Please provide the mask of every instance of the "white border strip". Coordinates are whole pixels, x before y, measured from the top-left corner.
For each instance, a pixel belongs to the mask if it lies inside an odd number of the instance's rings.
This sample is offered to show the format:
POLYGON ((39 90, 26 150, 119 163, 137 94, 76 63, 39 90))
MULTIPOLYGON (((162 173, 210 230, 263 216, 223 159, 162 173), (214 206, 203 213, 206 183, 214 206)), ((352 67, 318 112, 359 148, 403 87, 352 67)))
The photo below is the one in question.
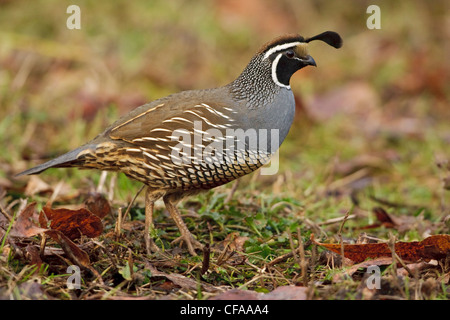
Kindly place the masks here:
POLYGON ((303 42, 289 42, 291 43, 287 43, 279 45, 276 46, 267 51, 263 58, 263 60, 267 59, 269 56, 278 51, 284 50, 290 48, 290 47, 294 47, 302 43, 303 42))
POLYGON ((290 90, 291 89, 289 85, 285 85, 280 82, 279 81, 277 77, 277 69, 278 63, 281 57, 282 57, 282 53, 279 53, 272 63, 272 78, 273 80, 278 86, 286 88, 290 90))

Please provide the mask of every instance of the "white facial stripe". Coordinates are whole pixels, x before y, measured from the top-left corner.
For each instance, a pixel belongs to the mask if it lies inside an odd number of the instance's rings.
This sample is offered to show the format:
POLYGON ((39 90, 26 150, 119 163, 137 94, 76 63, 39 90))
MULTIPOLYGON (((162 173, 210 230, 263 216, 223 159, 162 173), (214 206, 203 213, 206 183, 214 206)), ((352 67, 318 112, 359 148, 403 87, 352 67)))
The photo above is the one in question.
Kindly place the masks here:
POLYGON ((279 81, 277 77, 277 72, 276 74, 278 63, 282 56, 282 53, 281 53, 277 55, 277 56, 274 60, 272 64, 272 78, 275 83, 276 84, 281 87, 283 87, 289 89, 290 89, 290 87, 289 85, 285 85, 279 82, 279 81))
POLYGON ((300 42, 290 42, 292 43, 287 43, 276 46, 267 51, 263 58, 263 60, 267 59, 270 55, 278 51, 284 50, 289 48, 294 47, 302 43, 300 42))

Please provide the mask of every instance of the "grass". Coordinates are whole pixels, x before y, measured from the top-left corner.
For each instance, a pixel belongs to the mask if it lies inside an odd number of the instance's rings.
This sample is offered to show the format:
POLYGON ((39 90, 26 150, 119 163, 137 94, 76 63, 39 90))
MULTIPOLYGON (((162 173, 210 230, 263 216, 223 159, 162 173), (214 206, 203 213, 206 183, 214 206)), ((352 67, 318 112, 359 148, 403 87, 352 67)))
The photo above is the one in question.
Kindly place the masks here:
MULTIPOLYGON (((250 15, 246 6, 223 2, 171 2, 163 1, 104 4, 80 2, 83 17, 81 30, 72 31, 65 29, 65 3, 15 1, 0 4, 0 68, 0 217, 0 297, 16 299, 118 299, 144 296, 151 299, 208 299, 232 288, 267 293, 286 285, 308 286, 309 299, 420 299, 447 300, 449 295, 448 261, 417 266, 417 277, 403 275, 397 281, 395 265, 382 267, 382 289, 375 291, 366 291, 363 271, 343 278, 349 262, 310 242, 311 233, 322 242, 354 241, 370 238, 386 241, 393 237, 402 241, 421 240, 429 234, 449 234, 449 166, 449 119, 446 54, 442 46, 446 32, 435 26, 447 19, 444 1, 435 1, 427 5, 414 1, 404 4, 379 1, 383 16, 382 30, 369 31, 365 26, 365 3, 342 7, 324 3, 304 4, 301 13, 294 1, 284 0, 276 3, 254 2, 258 15, 250 15), (117 234, 119 212, 124 213, 141 186, 120 174, 109 174, 102 185, 99 172, 70 169, 51 169, 38 178, 48 184, 50 191, 28 192, 29 179, 13 177, 20 171, 83 144, 128 110, 146 102, 180 90, 219 86, 228 83, 238 74, 261 44, 282 33, 299 31, 308 36, 326 30, 338 30, 344 38, 344 48, 330 52, 314 44, 310 49, 320 68, 302 70, 293 77, 291 85, 297 100, 297 115, 291 131, 280 152, 280 171, 274 176, 249 175, 241 179, 235 191, 233 182, 187 199, 179 206, 187 226, 198 239, 211 247, 208 271, 203 271, 205 257, 188 255, 186 248, 172 245, 179 233, 161 203, 157 202, 153 235, 162 252, 146 256, 143 242, 144 194, 138 196, 117 234), (111 202, 112 214, 104 219, 104 233, 96 239, 81 238, 77 243, 88 253, 92 267, 102 276, 102 285, 91 271, 82 269, 81 289, 69 290, 66 285, 70 260, 62 254, 46 255, 39 266, 33 262, 27 248, 41 245, 39 236, 14 241, 8 236, 14 220, 25 202, 37 201, 39 210, 48 200, 59 181, 65 186, 53 205, 65 207, 82 203, 84 195, 101 187, 111 202), (360 229, 377 221, 372 209, 380 206, 404 223, 403 228, 360 229), (301 256, 291 253, 300 246, 304 247, 307 269, 302 268, 301 256), (356 216, 342 224, 342 219, 351 209, 356 216)), ((58 244, 50 242, 48 246, 58 249, 58 244)))

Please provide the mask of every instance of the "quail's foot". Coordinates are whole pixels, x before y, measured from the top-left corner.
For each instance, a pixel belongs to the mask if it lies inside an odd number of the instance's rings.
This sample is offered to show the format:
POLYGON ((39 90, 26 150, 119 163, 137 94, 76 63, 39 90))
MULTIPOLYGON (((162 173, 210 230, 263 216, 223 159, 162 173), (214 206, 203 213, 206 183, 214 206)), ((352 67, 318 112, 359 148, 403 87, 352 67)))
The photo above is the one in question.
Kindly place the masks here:
POLYGON ((146 232, 144 237, 145 239, 146 250, 147 254, 152 254, 152 253, 160 251, 160 249, 154 242, 152 238, 148 232, 146 232))
POLYGON ((195 249, 203 250, 203 245, 193 237, 191 233, 187 233, 182 235, 176 239, 171 242, 172 244, 176 244, 180 242, 185 242, 191 255, 195 256, 197 255, 195 251, 195 249))

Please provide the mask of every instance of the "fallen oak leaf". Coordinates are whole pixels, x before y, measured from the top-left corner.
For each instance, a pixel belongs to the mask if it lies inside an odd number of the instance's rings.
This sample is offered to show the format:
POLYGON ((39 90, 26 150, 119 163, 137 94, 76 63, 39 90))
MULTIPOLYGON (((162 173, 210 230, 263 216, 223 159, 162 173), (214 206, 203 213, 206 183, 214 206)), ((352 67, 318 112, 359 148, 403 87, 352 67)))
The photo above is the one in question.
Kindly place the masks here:
MULTIPOLYGON (((10 235, 14 237, 31 237, 39 234, 43 234, 47 235, 60 244, 61 248, 71 261, 80 266, 90 270, 99 280, 101 284, 104 284, 100 274, 90 265, 90 260, 88 254, 81 249, 59 230, 53 230, 46 228, 42 228, 35 225, 31 218, 36 213, 35 208, 37 203, 31 203, 22 210, 13 226, 11 230, 10 235)), ((37 254, 37 250, 32 247, 28 246, 26 250, 30 254, 31 262, 38 265, 42 262, 37 254)), ((44 219, 40 218, 39 224, 45 223, 44 219)), ((98 219, 100 218, 94 216, 98 219)))
POLYGON ((421 255, 426 259, 430 260, 431 259, 437 260, 444 259, 450 254, 450 235, 434 235, 429 237, 428 237, 421 242, 423 246, 420 250, 421 255))
POLYGON ((46 205, 42 208, 45 216, 41 216, 39 220, 42 227, 43 223, 48 224, 45 220, 50 221, 50 229, 61 231, 67 237, 72 240, 79 238, 83 235, 92 238, 99 236, 103 230, 103 225, 99 217, 95 215, 85 208, 74 210, 64 208, 54 209, 46 205))
POLYGON ((44 233, 51 237, 55 241, 59 243, 62 249, 68 258, 75 264, 86 269, 90 270, 97 278, 101 284, 104 284, 103 280, 101 276, 97 271, 97 270, 90 265, 90 260, 89 256, 85 251, 80 248, 59 230, 48 230, 44 233))
POLYGON ((36 203, 34 202, 25 207, 19 214, 10 232, 10 236, 15 237, 31 237, 43 233, 46 229, 36 226, 32 220, 32 216, 37 212, 35 211, 36 203))
MULTIPOLYGON (((422 241, 404 242, 395 242, 395 253, 402 259, 409 262, 416 262, 420 260, 427 260, 434 259, 439 260, 445 258, 450 252, 450 235, 433 235, 422 241)), ((356 263, 360 263, 368 259, 374 259, 382 257, 389 257, 393 255, 387 243, 352 244, 329 244, 316 242, 312 233, 311 239, 314 243, 336 253, 341 254, 342 245, 344 249, 344 256, 356 263)))
POLYGON ((47 192, 51 192, 52 190, 51 186, 49 185, 37 176, 31 176, 25 188, 24 194, 27 196, 33 196, 33 195, 47 192))

